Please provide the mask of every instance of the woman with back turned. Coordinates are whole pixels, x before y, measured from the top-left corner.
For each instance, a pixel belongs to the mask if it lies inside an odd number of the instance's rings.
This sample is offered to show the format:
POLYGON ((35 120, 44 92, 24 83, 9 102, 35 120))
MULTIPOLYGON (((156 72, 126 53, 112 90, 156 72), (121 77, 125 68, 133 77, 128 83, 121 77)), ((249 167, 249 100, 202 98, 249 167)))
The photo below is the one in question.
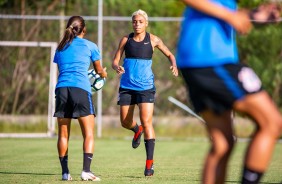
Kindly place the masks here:
POLYGON ((100 181, 100 179, 91 172, 90 167, 93 156, 94 148, 94 126, 95 110, 92 101, 92 97, 90 83, 88 77, 88 70, 91 62, 93 65, 96 72, 103 78, 107 77, 106 69, 103 69, 100 62, 101 56, 98 48, 96 44, 83 38, 86 33, 86 27, 83 18, 79 16, 72 16, 68 21, 63 38, 59 44, 54 58, 54 62, 57 63, 59 71, 58 81, 55 92, 56 96, 56 109, 54 115, 57 119, 58 123, 58 136, 57 147, 62 170, 62 180, 72 180, 68 166, 68 147, 70 132, 72 118, 78 119, 81 129, 83 137, 83 167, 80 179, 85 180, 100 181))
POLYGON ((151 69, 152 63, 152 59, 154 48, 158 48, 169 60, 171 64, 170 69, 174 76, 178 76, 178 72, 174 55, 169 50, 164 44, 160 38, 150 33, 146 32, 146 28, 148 25, 148 15, 142 10, 138 10, 132 14, 132 20, 133 32, 123 37, 120 42, 113 61, 112 63, 112 67, 118 74, 122 74, 120 82, 118 105, 120 105, 120 120, 123 127, 134 132, 134 136, 132 142, 132 147, 137 148, 140 144, 141 135, 144 131, 144 139, 146 151, 146 164, 144 174, 146 176, 151 176, 154 174, 153 163, 153 158, 155 143, 155 134, 152 122, 152 120, 155 98, 155 93, 154 76, 151 69), (141 124, 139 126, 133 118, 135 105, 138 105, 141 124), (118 65, 123 54, 125 51, 125 58, 123 62, 123 66, 118 65))

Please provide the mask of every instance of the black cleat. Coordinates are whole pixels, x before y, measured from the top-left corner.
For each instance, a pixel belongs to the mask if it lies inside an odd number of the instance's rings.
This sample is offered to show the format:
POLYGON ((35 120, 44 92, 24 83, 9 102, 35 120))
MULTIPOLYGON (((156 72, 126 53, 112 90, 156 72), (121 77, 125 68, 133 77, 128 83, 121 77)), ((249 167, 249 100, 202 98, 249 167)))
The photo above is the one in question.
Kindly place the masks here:
POLYGON ((151 169, 147 169, 145 166, 145 169, 144 173, 145 177, 153 176, 154 172, 154 170, 153 163, 150 168, 151 169))

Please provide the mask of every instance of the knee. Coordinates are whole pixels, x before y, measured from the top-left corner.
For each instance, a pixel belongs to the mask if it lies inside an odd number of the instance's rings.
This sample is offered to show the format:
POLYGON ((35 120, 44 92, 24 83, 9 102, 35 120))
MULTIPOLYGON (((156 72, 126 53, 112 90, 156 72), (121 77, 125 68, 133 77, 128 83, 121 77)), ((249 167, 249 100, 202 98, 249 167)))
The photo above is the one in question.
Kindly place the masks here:
POLYGON ((276 118, 271 121, 268 121, 272 123, 268 123, 264 128, 264 130, 266 130, 267 131, 269 135, 275 136, 275 138, 279 138, 281 136, 282 132, 282 116, 277 118, 276 118))
POLYGON ((142 121, 142 125, 144 129, 152 128, 153 127, 152 122, 153 121, 147 120, 140 120, 142 121))
POLYGON ((94 130, 92 129, 87 129, 86 131, 82 132, 82 134, 84 141, 89 141, 94 140, 94 130))
POLYGON ((85 139, 90 140, 94 140, 94 132, 90 132, 85 134, 85 139))
POLYGON ((67 133, 65 134, 61 132, 62 133, 58 134, 58 137, 57 142, 59 146, 64 146, 62 145, 67 146, 68 145, 69 137, 67 133))
POLYGON ((59 134, 58 139, 57 141, 63 143, 68 143, 69 140, 67 136, 64 136, 60 135, 59 134))
POLYGON ((68 139, 69 135, 68 130, 60 130, 58 134, 58 139, 63 140, 68 139))
POLYGON ((221 159, 225 157, 229 157, 234 147, 234 143, 235 143, 233 136, 231 136, 227 139, 217 140, 212 140, 212 145, 211 152, 216 158, 221 159))

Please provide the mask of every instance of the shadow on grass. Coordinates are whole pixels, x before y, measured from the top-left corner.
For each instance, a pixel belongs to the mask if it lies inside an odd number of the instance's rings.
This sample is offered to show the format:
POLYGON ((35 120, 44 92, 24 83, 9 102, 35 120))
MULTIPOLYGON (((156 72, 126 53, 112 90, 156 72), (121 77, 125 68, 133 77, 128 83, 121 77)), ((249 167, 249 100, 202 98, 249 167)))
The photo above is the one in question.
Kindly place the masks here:
POLYGON ((41 173, 35 173, 21 172, 6 172, 0 171, 0 174, 5 174, 9 175, 10 174, 15 175, 13 174, 26 175, 47 175, 48 177, 48 175, 52 176, 53 175, 58 175, 56 174, 41 173))
POLYGON ((123 177, 134 179, 140 179, 144 177, 136 176, 125 176, 123 177))

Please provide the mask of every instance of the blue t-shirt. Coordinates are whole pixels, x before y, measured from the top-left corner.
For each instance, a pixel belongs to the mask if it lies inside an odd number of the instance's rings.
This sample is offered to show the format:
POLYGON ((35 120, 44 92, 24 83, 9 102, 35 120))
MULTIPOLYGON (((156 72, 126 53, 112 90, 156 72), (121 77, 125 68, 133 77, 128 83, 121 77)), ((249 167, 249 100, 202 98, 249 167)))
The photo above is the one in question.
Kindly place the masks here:
MULTIPOLYGON (((236 43, 236 35, 235 31, 232 26, 223 21, 205 14, 197 10, 190 7, 187 7, 184 13, 184 19, 182 23, 182 28, 180 34, 178 45, 177 54, 177 66, 180 68, 186 68, 205 67, 216 66, 224 64, 233 63, 238 63, 238 53, 236 43)), ((218 4, 227 8, 231 10, 231 11, 235 11, 237 6, 236 4, 236 0, 209 0, 212 2, 218 4)))
POLYGON ((56 51, 54 59, 54 63, 58 63, 59 74, 57 83, 56 88, 63 87, 77 87, 87 91, 91 94, 91 90, 90 83, 88 77, 88 70, 90 65, 90 61, 94 62, 101 59, 100 53, 98 48, 96 44, 83 38, 75 37, 70 45, 66 46, 64 50, 56 51))

